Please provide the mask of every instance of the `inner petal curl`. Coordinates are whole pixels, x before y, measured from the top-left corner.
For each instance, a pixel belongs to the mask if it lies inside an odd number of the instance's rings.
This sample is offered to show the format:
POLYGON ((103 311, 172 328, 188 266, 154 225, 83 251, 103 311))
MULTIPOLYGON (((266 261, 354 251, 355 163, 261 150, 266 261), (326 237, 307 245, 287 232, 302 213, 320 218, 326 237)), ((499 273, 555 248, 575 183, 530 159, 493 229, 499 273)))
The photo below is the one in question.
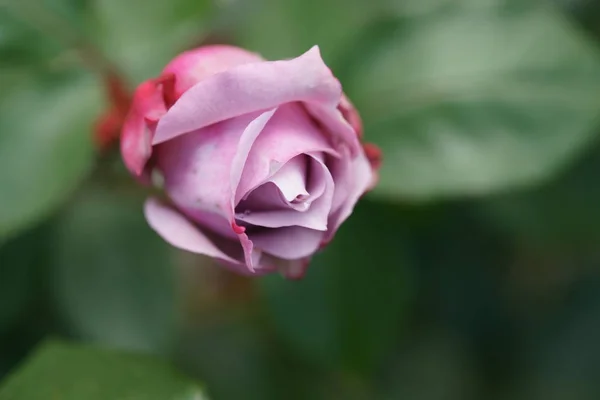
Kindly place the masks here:
POLYGON ((294 167, 283 167, 265 183, 250 193, 251 194, 236 207, 236 219, 246 224, 251 224, 255 226, 274 228, 290 226, 299 226, 322 231, 326 230, 334 189, 333 179, 327 168, 319 156, 311 155, 301 155, 290 161, 294 167), (295 186, 295 190, 291 190, 295 174, 288 172, 294 170, 299 171, 297 165, 305 165, 304 182, 302 186, 295 186), (287 185, 287 189, 282 189, 283 184, 287 185))

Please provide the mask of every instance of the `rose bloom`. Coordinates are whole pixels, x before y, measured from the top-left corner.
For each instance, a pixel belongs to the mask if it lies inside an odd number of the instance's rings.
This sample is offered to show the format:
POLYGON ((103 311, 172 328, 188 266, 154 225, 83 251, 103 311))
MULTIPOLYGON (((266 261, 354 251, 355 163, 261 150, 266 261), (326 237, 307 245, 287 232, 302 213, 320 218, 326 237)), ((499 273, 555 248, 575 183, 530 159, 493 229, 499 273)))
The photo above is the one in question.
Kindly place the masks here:
POLYGON ((145 215, 149 224, 165 241, 178 248, 212 257, 233 270, 246 274, 261 274, 278 270, 291 278, 301 277, 312 255, 330 241, 341 224, 351 213, 358 199, 375 184, 379 153, 375 146, 361 144, 361 119, 351 103, 343 94, 340 83, 324 63, 316 46, 297 58, 278 61, 266 61, 256 54, 232 46, 214 45, 185 52, 170 62, 159 77, 142 83, 135 92, 132 105, 122 131, 121 148, 124 161, 129 170, 142 181, 149 182, 153 175, 160 175, 168 200, 148 199, 145 205, 145 215))

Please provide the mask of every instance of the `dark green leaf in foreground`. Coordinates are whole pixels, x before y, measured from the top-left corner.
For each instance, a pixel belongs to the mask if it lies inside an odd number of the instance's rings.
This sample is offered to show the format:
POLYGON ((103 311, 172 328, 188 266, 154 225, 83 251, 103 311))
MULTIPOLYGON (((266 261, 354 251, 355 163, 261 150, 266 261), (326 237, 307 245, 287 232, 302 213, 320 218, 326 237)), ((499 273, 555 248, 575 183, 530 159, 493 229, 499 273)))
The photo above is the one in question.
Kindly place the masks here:
POLYGON ((167 365, 158 360, 143 355, 125 354, 78 345, 68 345, 60 343, 48 343, 37 351, 0 386, 0 400, 159 400, 203 400, 207 399, 198 385, 184 377, 167 365))
POLYGON ((380 35, 380 43, 369 46, 370 52, 357 52, 351 47, 346 64, 355 66, 343 81, 364 118, 366 137, 383 147, 385 157, 380 182, 373 194, 388 198, 429 199, 439 197, 482 194, 517 186, 535 183, 551 176, 589 144, 597 131, 600 113, 600 61, 598 47, 547 2, 532 0, 497 0, 419 1, 398 2, 395 18, 396 30, 390 35, 380 35))
POLYGON ((25 228, 53 210, 67 198, 90 169, 93 161, 93 150, 91 138, 91 128, 94 118, 99 112, 101 103, 99 89, 96 82, 90 77, 72 76, 53 76, 54 82, 49 82, 48 77, 21 76, 15 73, 16 83, 11 81, 7 71, 0 71, 7 82, 0 94, 0 220, 0 240, 25 228))
POLYGON ((0 335, 4 333, 27 316, 27 309, 35 294, 37 275, 36 265, 43 261, 45 254, 43 247, 44 236, 36 231, 26 233, 0 244, 0 335))
POLYGON ((90 185, 58 219, 52 241, 56 256, 54 274, 51 284, 58 308, 71 333, 79 337, 123 348, 160 352, 169 346, 177 316, 175 286, 175 270, 172 266, 170 247, 148 227, 143 214, 143 194, 135 195, 105 191, 90 185))

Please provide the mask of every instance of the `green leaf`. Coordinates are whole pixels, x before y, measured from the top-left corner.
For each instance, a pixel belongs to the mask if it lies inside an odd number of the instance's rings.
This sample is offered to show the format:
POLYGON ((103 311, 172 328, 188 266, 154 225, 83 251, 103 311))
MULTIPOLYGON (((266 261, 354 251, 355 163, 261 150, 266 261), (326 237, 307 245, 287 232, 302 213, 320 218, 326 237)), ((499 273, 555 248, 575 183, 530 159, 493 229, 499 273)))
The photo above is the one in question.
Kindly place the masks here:
POLYGON ((51 399, 70 400, 129 400, 134 399, 155 400, 198 400, 207 399, 198 385, 184 377, 160 361, 146 356, 113 352, 80 345, 68 345, 51 341, 35 352, 25 364, 8 378, 0 388, 0 400, 47 400, 51 399))
POLYGON ((0 335, 11 328, 26 315, 26 311, 35 294, 36 271, 35 266, 46 256, 42 244, 42 238, 37 230, 26 233, 0 244, 0 335))
MULTIPOLYGON (((357 52, 351 47, 346 63, 355 65, 342 82, 364 117, 366 138, 384 148, 385 163, 381 172, 381 180, 373 194, 391 199, 404 198, 419 200, 462 195, 477 195, 537 182, 550 177, 588 145, 594 136, 600 114, 600 60, 597 48, 557 12, 544 2, 519 0, 453 1, 432 0, 421 4, 415 1, 397 5, 393 34, 383 36, 366 51, 357 52)), ((373 35, 372 30, 382 29, 375 25, 363 35, 373 35)))
MULTIPOLYGON (((93 159, 93 150, 91 140, 91 124, 99 109, 101 103, 97 84, 90 77, 54 75, 41 77, 15 75, 16 82, 7 85, 0 98, 0 185, 2 193, 0 197, 0 240, 21 230, 48 214, 64 201, 90 169, 93 159)), ((4 77, 8 80, 13 76, 8 74, 4 77)))
POLYGON ((318 44, 327 62, 333 62, 341 51, 347 48, 356 31, 384 13, 383 0, 372 1, 367 4, 365 0, 256 0, 245 2, 232 2, 228 15, 235 15, 240 20, 231 23, 236 29, 238 43, 242 46, 259 52, 269 59, 277 59, 297 56, 318 44))
POLYGON ((118 347, 160 352, 169 347, 176 320, 175 270, 172 266, 170 248, 148 226, 143 215, 143 197, 122 195, 92 188, 87 191, 70 206, 57 222, 53 245, 56 252, 54 278, 51 283, 59 312, 74 335, 118 347))
POLYGON ((156 76, 173 57, 197 43, 199 43, 209 26, 208 19, 211 14, 211 0, 130 0, 126 1, 116 0, 96 0, 91 8, 90 37, 103 49, 105 54, 133 79, 137 82, 156 76))
POLYGON ((305 277, 299 282, 287 281, 278 276, 265 277, 259 281, 275 326, 282 336, 302 357, 328 366, 341 364, 350 369, 362 372, 376 367, 403 329, 403 321, 407 316, 408 306, 412 297, 409 270, 410 257, 408 237, 403 228, 398 210, 382 205, 363 201, 340 230, 331 244, 313 260, 305 277))
MULTIPOLYGON (((600 237, 600 226, 592 221, 600 220, 598 205, 600 201, 600 188, 597 184, 600 165, 600 146, 597 147, 557 179, 545 185, 528 190, 506 193, 488 198, 475 209, 487 223, 518 241, 521 246, 545 259, 559 259, 561 255, 576 254, 580 257, 586 255, 596 254, 600 237)), ((564 265, 569 269, 573 269, 573 265, 564 265)))
POLYGON ((51 57, 56 56, 59 50, 59 46, 50 40, 44 40, 36 30, 4 9, 0 8, 0 67, 12 67, 17 66, 22 68, 28 66, 47 60, 51 57))

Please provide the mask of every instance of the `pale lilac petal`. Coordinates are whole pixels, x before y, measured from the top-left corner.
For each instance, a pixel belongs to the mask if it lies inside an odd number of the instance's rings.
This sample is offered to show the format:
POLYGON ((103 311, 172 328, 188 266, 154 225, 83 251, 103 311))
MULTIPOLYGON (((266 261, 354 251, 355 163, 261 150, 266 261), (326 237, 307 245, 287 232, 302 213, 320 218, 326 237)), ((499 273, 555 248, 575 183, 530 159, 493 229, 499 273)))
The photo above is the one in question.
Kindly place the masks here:
MULTIPOLYGON (((263 211, 270 211, 280 209, 286 209, 290 208, 290 203, 285 198, 277 186, 271 182, 267 182, 254 190, 253 190, 246 199, 242 200, 236 207, 236 218, 241 215, 249 216, 252 213, 263 211)), ((245 220, 245 216, 239 219, 245 220)))
MULTIPOLYGON (((334 193, 334 181, 326 166, 320 160, 311 157, 311 177, 308 189, 308 196, 293 207, 285 208, 280 206, 268 208, 261 204, 242 204, 247 207, 236 215, 237 219, 254 225, 272 228, 292 226, 299 226, 321 231, 327 230, 328 220, 334 193), (306 207, 297 207, 303 203, 306 207)), ((271 206, 274 200, 282 196, 271 192, 271 199, 266 199, 271 206)), ((265 187, 271 187, 273 191, 277 190, 276 186, 267 184, 260 187, 255 191, 260 191, 265 187)), ((279 204, 283 203, 282 199, 277 199, 279 204)))
POLYGON ((368 190, 374 178, 374 174, 368 160, 362 151, 355 159, 345 158, 339 161, 335 161, 331 168, 332 173, 334 177, 336 192, 334 196, 332 207, 332 212, 329 219, 328 230, 325 241, 329 241, 333 236, 338 227, 349 217, 356 203, 363 194, 368 190))
MULTIPOLYGON (((234 218, 233 201, 235 188, 232 184, 235 177, 240 175, 245 158, 253 142, 275 111, 271 110, 258 115, 255 113, 231 119, 173 139, 156 147, 157 165, 164 175, 165 188, 173 202, 193 219, 204 213, 220 215, 233 226, 235 222, 234 218)), ((253 270, 259 253, 253 250, 253 245, 242 230, 236 233, 244 250, 246 263, 249 269, 253 270)), ((202 218, 195 221, 202 224, 202 218)))
POLYGON ((314 103, 306 103, 306 107, 310 114, 321 123, 325 130, 324 134, 328 134, 331 138, 334 148, 338 149, 342 146, 349 147, 351 156, 355 156, 359 153, 361 148, 357 133, 337 108, 326 105, 314 103))
MULTIPOLYGON (((238 143, 236 152, 231 163, 229 177, 230 184, 228 194, 227 215, 232 224, 235 225, 234 209, 235 207, 234 200, 237 186, 242 175, 242 170, 248 156, 250 150, 254 142, 265 126, 275 113, 276 109, 271 110, 263 113, 257 118, 251 121, 245 130, 238 143)), ((248 238, 247 234, 242 231, 237 233, 244 252, 246 264, 250 270, 254 272, 260 261, 261 253, 260 249, 255 249, 252 241, 248 238)))
POLYGON ((157 166, 163 173, 166 191, 177 206, 193 216, 195 210, 220 214, 231 223, 233 219, 232 199, 236 189, 232 186, 232 174, 240 173, 234 171, 243 161, 243 156, 237 163, 233 160, 247 153, 253 141, 273 114, 272 110, 259 115, 255 113, 228 120, 176 138, 156 146, 156 154, 157 166))
POLYGON ((309 256, 319 249, 320 244, 324 237, 325 232, 319 231, 297 226, 292 226, 273 229, 268 229, 255 233, 250 233, 250 238, 253 242, 255 247, 260 249, 265 252, 284 259, 298 259, 309 256))
POLYGON ((277 173, 272 176, 269 181, 274 183, 279 189, 286 200, 290 202, 298 198, 308 196, 308 192, 306 190, 306 182, 307 168, 308 168, 305 157, 296 157, 286 163, 279 169, 277 173))
POLYGON ((344 118, 352 127, 355 131, 358 137, 361 138, 363 133, 363 129, 362 120, 360 116, 352 103, 344 93, 338 106, 338 109, 342 114, 344 118))
POLYGON ((204 227, 220 235, 233 240, 238 240, 238 235, 232 230, 231 221, 224 217, 222 213, 217 213, 196 208, 189 208, 185 210, 181 208, 181 210, 186 216, 195 222, 200 226, 204 227))
POLYGON ((201 81, 185 92, 160 121, 153 140, 154 145, 175 137, 236 116, 276 107, 286 103, 299 101, 323 105, 335 109, 341 100, 341 86, 321 58, 319 49, 315 46, 303 55, 291 60, 260 62, 241 65, 211 76, 201 81))
POLYGON ((265 182, 287 162, 298 155, 311 152, 326 152, 334 156, 338 154, 332 149, 327 137, 311 120, 302 106, 298 104, 287 104, 278 108, 276 112, 255 141, 245 163, 242 176, 236 191, 235 204, 239 203, 249 192, 265 182))
POLYGON ((229 193, 230 204, 231 214, 235 206, 235 194, 243 174, 244 166, 246 165, 248 157, 252 147, 259 135, 265 128, 274 115, 277 110, 276 108, 262 113, 260 117, 257 118, 250 123, 241 137, 237 146, 237 151, 231 163, 229 180, 231 189, 229 193))
POLYGON ((259 250, 252 252, 252 262, 255 268, 248 268, 247 263, 243 261, 245 254, 238 240, 232 240, 224 238, 219 235, 209 235, 178 211, 154 198, 149 198, 144 204, 144 213, 148 223, 165 241, 173 246, 193 253, 205 255, 215 259, 228 268, 244 275, 264 274, 276 269, 275 265, 262 263, 262 254, 259 250))
POLYGON ((176 75, 176 92, 180 94, 186 91, 200 81, 215 74, 239 65, 264 61, 259 55, 237 47, 228 45, 208 45, 199 48, 183 52, 171 61, 163 70, 163 74, 172 73, 176 75))
POLYGON ((221 250, 197 227, 189 220, 177 211, 170 207, 164 205, 156 199, 150 198, 145 202, 144 213, 149 224, 165 241, 178 248, 195 253, 202 254, 234 264, 243 264, 239 261, 226 254, 221 250))

